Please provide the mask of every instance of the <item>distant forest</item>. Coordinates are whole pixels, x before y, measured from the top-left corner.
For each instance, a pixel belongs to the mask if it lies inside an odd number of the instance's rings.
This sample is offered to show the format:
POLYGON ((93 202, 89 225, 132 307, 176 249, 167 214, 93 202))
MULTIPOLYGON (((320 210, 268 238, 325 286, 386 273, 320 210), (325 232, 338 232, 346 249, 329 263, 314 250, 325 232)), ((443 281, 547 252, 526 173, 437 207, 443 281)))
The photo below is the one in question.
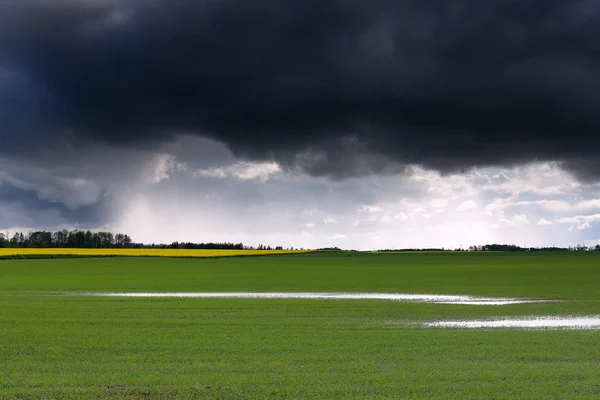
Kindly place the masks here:
POLYGON ((551 251, 589 251, 591 250, 600 251, 600 245, 596 245, 595 247, 590 247, 582 245, 563 247, 521 247, 516 245, 502 244, 487 244, 489 245, 471 246, 465 249, 460 248, 458 249, 433 248, 413 249, 406 248, 404 249, 393 249, 377 250, 377 252, 398 252, 421 251, 429 251, 427 252, 436 251, 503 251, 507 252, 544 251, 546 252, 551 251))
MULTIPOLYGON (((175 242, 168 244, 151 244, 135 243, 127 234, 106 232, 96 232, 80 230, 62 230, 53 232, 44 230, 26 233, 18 232, 12 235, 0 233, 0 248, 142 248, 175 249, 213 249, 236 250, 284 250, 282 246, 271 246, 267 245, 247 246, 242 243, 218 242, 199 243, 187 242, 175 242)), ((506 251, 510 252, 537 251, 600 251, 600 245, 589 247, 581 245, 565 247, 523 247, 505 244, 490 244, 481 246, 471 246, 465 249, 433 248, 400 248, 376 250, 376 252, 455 251, 506 251)), ((327 247, 316 250, 343 251, 345 250, 337 247, 327 247)), ((294 247, 284 249, 294 251, 294 247)))
POLYGON ((283 246, 277 246, 273 247, 266 245, 261 245, 254 247, 250 246, 246 246, 242 243, 216 242, 203 243, 181 242, 175 242, 168 244, 149 244, 135 243, 127 234, 106 232, 97 232, 78 230, 62 230, 54 232, 46 231, 35 231, 25 234, 21 232, 17 232, 11 236, 0 232, 0 248, 114 248, 148 248, 171 249, 215 249, 238 250, 248 249, 253 250, 283 250, 283 246))

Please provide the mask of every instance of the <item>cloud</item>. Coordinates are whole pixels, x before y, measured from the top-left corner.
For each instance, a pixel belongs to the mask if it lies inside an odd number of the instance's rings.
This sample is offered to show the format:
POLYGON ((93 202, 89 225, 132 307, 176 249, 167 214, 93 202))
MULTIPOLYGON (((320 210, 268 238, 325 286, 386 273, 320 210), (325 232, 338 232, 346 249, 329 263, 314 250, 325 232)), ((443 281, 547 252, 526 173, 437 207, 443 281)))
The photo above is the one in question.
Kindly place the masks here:
POLYGON ((402 212, 400 212, 393 216, 394 221, 395 220, 406 220, 410 218, 409 216, 402 212))
POLYGON ((46 229, 53 230, 65 228, 94 228, 99 227, 106 223, 108 214, 113 204, 112 199, 101 195, 97 197, 93 203, 80 204, 76 207, 69 206, 61 202, 45 199, 38 195, 35 190, 21 188, 6 182, 0 185, 0 231, 19 229, 25 231, 32 229, 46 229))
POLYGON ((372 174, 399 174, 413 164, 447 173, 460 172, 476 166, 512 166, 534 161, 557 161, 584 182, 600 181, 596 150, 600 144, 600 82, 596 44, 600 31, 600 10, 587 0, 522 1, 515 5, 501 0, 463 0, 444 2, 436 0, 380 1, 373 4, 359 1, 299 0, 291 4, 271 0, 241 1, 146 0, 60 1, 23 0, 3 2, 0 18, 0 129, 4 154, 25 154, 53 143, 101 143, 116 147, 157 148, 183 134, 208 137, 226 144, 238 158, 260 162, 275 162, 284 169, 337 179, 372 174))
POLYGON ((486 207, 486 210, 490 212, 502 212, 507 209, 512 208, 517 208, 525 206, 538 206, 547 211, 562 213, 577 211, 587 211, 595 209, 600 209, 600 201, 596 199, 585 200, 573 203, 563 200, 547 200, 547 199, 531 201, 519 201, 513 202, 508 199, 497 199, 486 207))
POLYGON ((557 220, 558 223, 564 223, 571 224, 569 231, 572 231, 575 226, 579 230, 583 230, 588 229, 592 227, 592 223, 600 221, 600 214, 594 214, 592 215, 579 215, 571 217, 563 218, 557 220))
POLYGON ((271 162, 265 162, 259 163, 242 161, 226 167, 216 167, 205 169, 199 169, 194 172, 194 177, 223 179, 230 178, 241 180, 257 180, 262 182, 266 182, 272 176, 282 171, 278 164, 271 162))
POLYGON ((178 162, 176 158, 172 155, 168 154, 158 154, 154 159, 153 165, 154 164, 148 179, 152 183, 160 183, 161 181, 169 179, 171 172, 184 172, 188 170, 188 167, 186 163, 178 162))
POLYGON ((466 211, 472 209, 477 208, 477 204, 476 202, 471 200, 469 200, 462 202, 456 209, 456 211, 466 211))
POLYGON ((379 213, 383 211, 383 210, 380 206, 366 205, 362 205, 358 207, 358 211, 361 212, 363 212, 369 214, 379 213))
MULTIPOLYGON (((410 217, 418 216, 422 216, 426 218, 430 218, 432 214, 427 212, 428 211, 421 207, 418 207, 414 209, 407 215, 410 217)), ((400 216, 401 218, 401 214, 399 214, 400 216)))
POLYGON ((587 223, 596 222, 600 221, 600 214, 595 214, 591 215, 579 215, 571 217, 561 218, 556 221, 560 223, 582 224, 587 223))
POLYGON ((600 224, 591 222, 589 229, 577 229, 580 223, 573 224, 573 232, 567 233, 570 224, 555 223, 556 218, 596 212, 583 211, 554 213, 537 204, 506 210, 505 215, 487 214, 484 207, 499 197, 515 202, 544 200, 561 201, 573 205, 585 202, 592 204, 598 197, 598 186, 579 184, 578 189, 567 190, 570 180, 560 187, 561 179, 569 178, 558 165, 542 163, 511 169, 485 168, 447 175, 415 167, 408 176, 376 176, 338 180, 279 172, 270 176, 268 185, 257 179, 238 179, 232 175, 224 178, 194 178, 193 173, 198 170, 225 169, 240 162, 220 143, 191 136, 181 136, 155 150, 144 148, 134 150, 123 147, 76 142, 33 152, 26 161, 16 155, 0 156, 1 185, 12 190, 0 190, 0 225, 10 230, 92 228, 126 232, 136 240, 145 242, 200 241, 218 240, 312 248, 328 246, 324 238, 343 233, 347 238, 333 239, 329 244, 350 248, 457 247, 461 244, 510 243, 536 245, 571 244, 598 237, 600 224), (531 223, 493 229, 489 227, 503 218, 511 221, 514 214, 524 214, 531 223), (455 211, 460 204, 468 200, 477 202, 478 207, 464 214, 455 211), (548 187, 560 188, 563 194, 539 195, 548 187), (505 191, 504 185, 508 180, 519 183, 514 192, 505 191), (536 225, 541 218, 555 222, 551 227, 536 225), (17 180, 29 184, 21 190, 9 184, 17 180), (518 182, 531 182, 535 193, 518 182), (552 178, 534 179, 549 174, 552 178))
MULTIPOLYGON (((247 244, 279 244, 287 246, 316 248, 331 245, 355 248, 454 247, 490 243, 509 243, 535 245, 571 245, 585 239, 598 237, 597 224, 591 224, 591 228, 579 230, 576 225, 571 233, 567 232, 568 225, 555 222, 558 217, 542 208, 531 206, 506 210, 506 215, 490 214, 483 207, 500 194, 492 190, 487 178, 493 182, 499 171, 495 169, 467 173, 462 176, 427 174, 431 180, 423 180, 421 176, 391 177, 374 176, 369 179, 351 179, 340 181, 281 173, 267 185, 257 180, 219 179, 194 179, 190 174, 178 173, 157 185, 150 184, 137 191, 141 199, 131 196, 131 203, 121 209, 123 215, 114 229, 128 232, 138 241, 224 240, 241 241, 247 244), (443 187, 448 200, 447 207, 440 213, 431 204, 432 199, 439 199, 441 191, 428 191, 432 187, 443 187), (463 213, 455 212, 457 206, 468 200, 475 201, 479 207, 463 213), (536 224, 541 218, 554 223, 546 227, 536 224), (369 214, 364 205, 382 210, 369 214), (345 238, 332 239, 335 234, 343 234, 345 238), (380 238, 376 243, 372 238, 376 236, 380 238), (165 209, 172 210, 163 216, 165 209)), ((564 197, 565 201, 573 203, 597 197, 596 187, 584 185, 580 191, 564 197)), ((520 179, 524 171, 501 170, 510 179, 520 179)), ((538 195, 523 192, 520 196, 528 201, 535 201, 538 195)), ((190 171, 197 170, 192 158, 184 159, 190 163, 190 171)), ((180 153, 169 150, 180 161, 184 160, 180 153)), ((528 174, 536 175, 533 166, 528 174)), ((218 163, 216 167, 233 164, 218 163)))
POLYGON ((429 206, 433 208, 443 209, 444 208, 448 205, 449 201, 450 200, 446 199, 436 198, 438 199, 433 199, 429 202, 429 206))
POLYGON ((335 234, 326 237, 326 239, 343 239, 347 237, 347 235, 338 233, 333 233, 335 234))
POLYGON ((102 189, 94 180, 72 174, 57 174, 53 170, 37 166, 33 162, 28 165, 16 165, 0 158, 0 182, 20 190, 33 193, 41 200, 53 203, 61 203, 67 207, 73 209, 80 207, 94 204, 102 194, 102 189))
POLYGON ((323 223, 328 224, 338 224, 339 222, 335 217, 331 216, 327 216, 323 218, 323 223))
POLYGON ((600 209, 600 199, 587 199, 589 200, 584 200, 577 203, 575 207, 576 210, 585 211, 596 209, 600 209))
POLYGON ((526 215, 520 214, 518 215, 514 215, 513 217, 509 218, 503 218, 491 227, 497 228, 498 227, 512 227, 526 225, 530 224, 530 222, 526 215))
POLYGON ((553 224, 552 222, 542 218, 537 222, 537 225, 544 226, 552 225, 553 224))
POLYGON ((584 221, 586 222, 583 222, 578 225, 578 229, 580 230, 587 229, 591 228, 591 225, 589 221, 584 221))
POLYGON ((524 166, 516 167, 497 174, 491 177, 487 176, 482 186, 488 190, 492 190, 498 193, 508 194, 515 198, 519 195, 525 193, 530 193, 543 196, 560 195, 571 193, 582 188, 582 183, 574 179, 572 175, 564 170, 560 163, 552 162, 536 162, 524 166))

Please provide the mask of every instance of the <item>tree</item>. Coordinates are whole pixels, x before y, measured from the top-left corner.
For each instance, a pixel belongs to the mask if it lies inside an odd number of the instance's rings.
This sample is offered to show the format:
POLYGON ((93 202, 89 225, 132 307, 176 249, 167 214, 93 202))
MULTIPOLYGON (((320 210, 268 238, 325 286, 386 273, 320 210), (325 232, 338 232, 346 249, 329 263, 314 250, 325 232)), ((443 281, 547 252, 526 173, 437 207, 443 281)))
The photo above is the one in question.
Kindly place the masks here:
POLYGON ((43 247, 42 243, 43 239, 42 240, 43 232, 39 231, 33 231, 35 232, 30 232, 29 235, 28 247, 39 248, 43 247))
POLYGON ((600 244, 597 244, 595 247, 595 251, 600 251, 600 244))
POLYGON ((84 247, 89 248, 94 247, 93 244, 93 235, 91 231, 89 230, 88 229, 85 233, 84 246, 81 247, 84 247))
POLYGON ((56 247, 60 248, 69 247, 68 245, 69 235, 69 231, 65 229, 63 229, 63 230, 55 232, 52 235, 53 246, 56 247))
POLYGON ((85 236, 85 232, 80 230, 74 231, 75 245, 74 247, 81 248, 85 247, 86 240, 85 236))
POLYGON ((100 243, 100 247, 106 248, 110 248, 114 246, 115 244, 115 239, 112 233, 108 232, 99 232, 100 243))
POLYGON ((13 237, 10 240, 10 246, 8 246, 14 248, 18 247, 19 241, 19 233, 14 233, 13 237))

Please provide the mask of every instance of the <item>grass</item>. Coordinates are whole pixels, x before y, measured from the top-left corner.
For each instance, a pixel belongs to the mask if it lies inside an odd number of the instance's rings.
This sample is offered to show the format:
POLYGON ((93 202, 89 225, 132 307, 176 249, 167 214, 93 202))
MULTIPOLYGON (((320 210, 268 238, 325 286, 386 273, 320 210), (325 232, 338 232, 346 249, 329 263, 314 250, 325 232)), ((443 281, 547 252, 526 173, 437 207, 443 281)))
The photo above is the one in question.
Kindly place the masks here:
POLYGON ((474 253, 368 254, 321 253, 253 258, 191 259, 147 258, 0 260, 0 398, 226 398, 507 398, 596 398, 600 396, 600 331, 556 331, 425 329, 414 322, 440 319, 479 318, 504 315, 600 314, 600 254, 592 253, 474 253), (557 298, 576 300, 562 303, 539 303, 497 307, 402 303, 379 301, 228 299, 149 299, 40 296, 36 294, 71 291, 340 291, 468 294, 557 298))

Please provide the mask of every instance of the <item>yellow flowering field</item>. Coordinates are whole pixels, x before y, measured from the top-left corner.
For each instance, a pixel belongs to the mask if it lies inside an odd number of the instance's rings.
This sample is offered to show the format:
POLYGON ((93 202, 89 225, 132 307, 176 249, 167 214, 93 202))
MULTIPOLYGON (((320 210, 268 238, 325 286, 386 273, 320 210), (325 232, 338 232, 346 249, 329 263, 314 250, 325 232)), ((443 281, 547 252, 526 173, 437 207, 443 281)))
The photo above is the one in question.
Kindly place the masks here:
POLYGON ((86 248, 0 248, 0 257, 21 256, 42 256, 46 255, 51 256, 69 255, 78 256, 151 256, 174 257, 217 257, 240 256, 305 253, 311 250, 215 250, 193 249, 144 249, 122 248, 104 248, 100 249, 86 248))

